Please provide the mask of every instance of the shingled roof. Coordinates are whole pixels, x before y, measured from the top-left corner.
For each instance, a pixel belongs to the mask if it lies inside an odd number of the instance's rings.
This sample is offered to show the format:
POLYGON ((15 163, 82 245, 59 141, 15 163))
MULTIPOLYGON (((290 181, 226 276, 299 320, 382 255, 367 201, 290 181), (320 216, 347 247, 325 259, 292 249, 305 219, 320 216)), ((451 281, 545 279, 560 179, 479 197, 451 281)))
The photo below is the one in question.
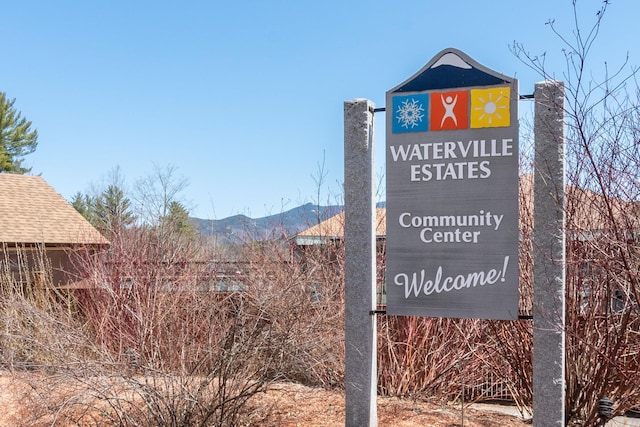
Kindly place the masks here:
POLYGON ((31 244, 64 245, 87 244, 95 245, 108 244, 107 240, 57 192, 40 177, 0 173, 0 242, 10 244, 31 244))
MULTIPOLYGON (((620 228, 636 231, 640 229, 640 201, 627 201, 612 197, 607 200, 608 204, 605 204, 605 199, 602 195, 590 190, 568 185, 566 189, 567 209, 569 214, 567 220, 567 228, 574 233, 604 231, 611 227, 612 216, 620 228)), ((312 227, 302 231, 296 235, 296 244, 301 245, 307 245, 324 243, 328 240, 338 240, 344 238, 344 211, 312 227)), ((534 174, 525 174, 520 176, 520 215, 521 227, 532 227, 534 207, 534 174)), ((376 234, 378 238, 386 236, 386 208, 376 208, 376 234)))
MULTIPOLYGON (((302 231, 296 235, 296 244, 301 245, 306 245, 322 243, 328 240, 342 239, 344 236, 345 212, 344 211, 312 227, 302 231)), ((386 235, 386 209, 382 208, 376 208, 376 233, 377 237, 382 237, 386 235)))

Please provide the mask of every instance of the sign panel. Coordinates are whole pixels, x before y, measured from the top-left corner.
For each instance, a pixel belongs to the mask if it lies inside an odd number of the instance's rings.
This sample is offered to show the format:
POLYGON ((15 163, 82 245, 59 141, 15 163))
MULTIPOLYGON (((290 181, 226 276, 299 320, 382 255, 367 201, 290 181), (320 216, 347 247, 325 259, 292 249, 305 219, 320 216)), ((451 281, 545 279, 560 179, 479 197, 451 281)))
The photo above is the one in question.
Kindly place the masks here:
POLYGON ((499 74, 477 63, 465 54, 455 49, 446 49, 438 54, 415 75, 386 93, 387 256, 386 265, 387 314, 466 318, 513 319, 518 318, 518 237, 518 91, 517 80, 499 74))

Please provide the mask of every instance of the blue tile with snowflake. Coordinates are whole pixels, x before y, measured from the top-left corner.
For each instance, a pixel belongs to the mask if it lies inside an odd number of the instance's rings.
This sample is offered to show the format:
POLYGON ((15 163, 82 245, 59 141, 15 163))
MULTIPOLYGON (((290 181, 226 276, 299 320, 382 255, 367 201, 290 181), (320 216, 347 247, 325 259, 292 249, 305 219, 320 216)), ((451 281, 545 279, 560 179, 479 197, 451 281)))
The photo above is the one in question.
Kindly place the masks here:
POLYGON ((417 95, 394 96, 392 100, 393 106, 393 116, 392 133, 418 132, 424 132, 429 130, 428 116, 429 94, 415 94, 417 95))

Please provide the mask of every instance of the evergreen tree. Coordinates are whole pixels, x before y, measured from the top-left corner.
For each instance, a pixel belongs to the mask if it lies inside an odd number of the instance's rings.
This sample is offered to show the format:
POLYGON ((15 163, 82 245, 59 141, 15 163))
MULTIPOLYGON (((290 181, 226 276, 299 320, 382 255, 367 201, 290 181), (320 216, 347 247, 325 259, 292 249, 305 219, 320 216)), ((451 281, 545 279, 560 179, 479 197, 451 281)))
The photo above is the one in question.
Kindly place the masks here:
POLYGON ((111 238, 125 228, 134 224, 136 218, 132 212, 131 201, 125 195, 124 191, 117 185, 111 184, 97 196, 91 196, 79 192, 75 194, 71 201, 71 205, 87 220, 102 233, 109 238, 111 238))
POLYGON ((87 220, 91 223, 95 225, 94 217, 93 212, 93 206, 92 208, 94 202, 90 196, 88 195, 77 192, 73 197, 71 201, 71 205, 87 220))
POLYGON ((131 211, 131 202, 125 195, 124 191, 118 186, 111 184, 92 203, 91 210, 94 224, 101 232, 112 235, 129 226, 135 222, 135 217, 131 211))
POLYGON ((32 169, 22 167, 23 157, 35 151, 37 144, 38 135, 37 130, 31 128, 32 123, 21 116, 21 113, 14 108, 15 99, 9 100, 4 92, 0 92, 0 172, 6 172, 23 174, 28 172, 32 169))
POLYGON ((189 212, 180 202, 172 201, 169 206, 169 214, 162 219, 162 223, 170 232, 175 233, 190 240, 195 239, 196 231, 195 226, 189 219, 189 212))

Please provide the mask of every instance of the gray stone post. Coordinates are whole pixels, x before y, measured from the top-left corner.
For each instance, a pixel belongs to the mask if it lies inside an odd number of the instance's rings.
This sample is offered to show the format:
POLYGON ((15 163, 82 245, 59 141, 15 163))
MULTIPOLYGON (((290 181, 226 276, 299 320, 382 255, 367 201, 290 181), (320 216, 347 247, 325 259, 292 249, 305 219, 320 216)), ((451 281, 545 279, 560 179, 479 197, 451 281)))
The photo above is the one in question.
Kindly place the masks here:
POLYGON ((564 83, 556 81, 545 81, 535 84, 535 107, 534 129, 535 137, 534 222, 533 248, 534 252, 533 357, 533 423, 534 427, 565 426, 565 201, 565 170, 564 83))
POLYGON ((344 147, 345 235, 345 398, 346 409, 345 426, 352 427, 377 426, 377 416, 376 397, 377 393, 376 328, 376 317, 371 312, 375 307, 376 284, 375 263, 375 216, 373 162, 374 164, 374 132, 373 128, 374 104, 367 99, 355 99, 344 103, 344 147))

